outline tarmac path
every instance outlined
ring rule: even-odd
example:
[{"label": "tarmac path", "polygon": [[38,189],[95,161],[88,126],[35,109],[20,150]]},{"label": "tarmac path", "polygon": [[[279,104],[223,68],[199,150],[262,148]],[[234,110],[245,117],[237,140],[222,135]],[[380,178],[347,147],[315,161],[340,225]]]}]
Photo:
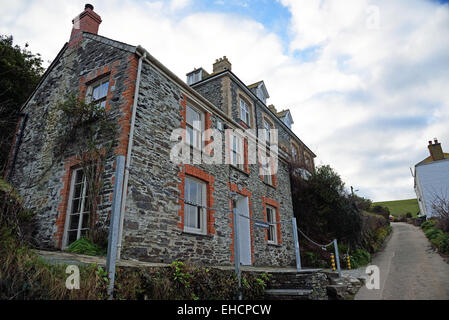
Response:
[{"label": "tarmac path", "polygon": [[355,296],[355,300],[449,300],[449,266],[439,254],[433,250],[430,243],[420,228],[406,223],[391,223],[393,231],[390,239],[384,249],[384,250],[375,255],[370,265],[379,266],[380,276],[380,289],[370,289],[364,285]]}]

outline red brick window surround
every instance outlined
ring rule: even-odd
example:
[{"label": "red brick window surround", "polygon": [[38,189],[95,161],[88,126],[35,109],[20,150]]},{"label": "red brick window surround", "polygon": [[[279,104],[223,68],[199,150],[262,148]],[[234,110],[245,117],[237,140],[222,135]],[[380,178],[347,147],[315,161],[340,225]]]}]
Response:
[{"label": "red brick window surround", "polygon": [[[282,243],[281,231],[281,227],[280,220],[280,207],[279,202],[264,196],[262,197],[263,213],[265,222],[277,222],[276,224],[272,224],[269,229],[265,230],[265,239],[268,244],[272,244],[279,245]],[[276,211],[274,212],[275,217],[275,221],[273,221],[272,217],[268,217],[269,213],[273,214],[272,210]],[[270,233],[275,236],[274,240],[271,236],[270,238]]]},{"label": "red brick window surround", "polygon": [[[178,224],[178,228],[188,233],[207,234],[209,235],[216,234],[215,225],[214,227],[215,220],[214,215],[216,211],[212,209],[214,202],[213,194],[214,190],[214,177],[202,170],[193,166],[185,164],[187,165],[182,166],[179,175],[181,182],[178,186],[181,198],[179,201],[180,207],[178,214],[179,219]],[[198,223],[202,224],[197,232],[186,224],[189,222],[191,226],[193,221],[185,221],[189,218],[185,216],[188,214],[187,210],[191,210],[194,208],[182,200],[189,196],[185,194],[186,188],[186,179],[188,182],[190,178],[193,182],[196,180],[205,184],[204,197],[204,204],[208,207],[203,209],[204,219]]]},{"label": "red brick window surround", "polygon": [[[181,107],[180,110],[181,119],[180,128],[184,129],[189,132],[189,137],[191,141],[187,141],[191,147],[195,147],[200,150],[204,148],[207,153],[207,147],[212,141],[210,136],[206,135],[204,143],[202,140],[202,134],[207,130],[212,128],[212,124],[211,113],[205,111],[200,107],[189,99],[185,94],[182,94],[182,98],[180,102]],[[195,119],[200,122],[200,126],[195,127],[192,121],[196,113],[199,114],[199,119]],[[187,135],[182,137],[186,140]]]},{"label": "red brick window surround", "polygon": [[[91,71],[80,79],[80,99],[90,102],[93,100],[97,100],[101,104],[108,110],[110,109],[108,102],[112,96],[112,92],[111,88],[115,85],[114,75],[116,74],[119,61],[116,61],[111,64],[103,66]],[[95,87],[95,97],[93,96],[94,92]],[[106,92],[103,90],[106,89]]]}]

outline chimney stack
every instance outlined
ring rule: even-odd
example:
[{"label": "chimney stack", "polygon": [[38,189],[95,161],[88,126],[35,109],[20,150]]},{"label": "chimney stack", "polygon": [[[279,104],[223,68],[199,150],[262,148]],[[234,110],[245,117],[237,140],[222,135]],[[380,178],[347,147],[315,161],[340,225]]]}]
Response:
[{"label": "chimney stack", "polygon": [[216,73],[221,72],[225,70],[231,70],[232,65],[231,64],[225,55],[223,58],[216,59],[215,63],[213,65],[213,73]]},{"label": "chimney stack", "polygon": [[94,9],[93,5],[89,4],[86,4],[83,12],[81,13],[75,18],[72,21],[73,26],[69,42],[69,46],[72,46],[77,43],[81,40],[82,32],[84,31],[95,34],[98,34],[99,25],[100,25],[102,21],[99,15],[93,11]]},{"label": "chimney stack", "polygon": [[433,141],[429,141],[429,143],[428,148],[433,161],[436,161],[444,159],[444,154],[442,150],[441,143],[438,142],[437,138],[434,138],[434,143],[431,142]]}]

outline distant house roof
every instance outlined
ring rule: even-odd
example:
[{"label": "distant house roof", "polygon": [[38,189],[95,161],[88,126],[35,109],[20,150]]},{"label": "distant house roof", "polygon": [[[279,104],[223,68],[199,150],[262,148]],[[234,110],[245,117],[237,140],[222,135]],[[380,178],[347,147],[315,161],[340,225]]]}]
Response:
[{"label": "distant house roof", "polygon": [[[427,164],[434,162],[435,162],[430,155],[429,156],[415,165],[415,167],[420,165]],[[443,160],[449,159],[449,153],[444,153],[444,158]]]}]

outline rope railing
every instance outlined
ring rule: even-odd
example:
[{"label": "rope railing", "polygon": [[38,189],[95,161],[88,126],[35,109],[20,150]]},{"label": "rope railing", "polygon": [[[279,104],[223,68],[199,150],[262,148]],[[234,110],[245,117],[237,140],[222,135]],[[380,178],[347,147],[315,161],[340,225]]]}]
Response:
[{"label": "rope railing", "polygon": [[316,242],[307,236],[303,231],[298,228],[296,229],[308,240],[312,243],[322,248],[325,248],[333,244],[334,242],[334,241],[333,239],[330,243],[326,244],[320,244]]}]

